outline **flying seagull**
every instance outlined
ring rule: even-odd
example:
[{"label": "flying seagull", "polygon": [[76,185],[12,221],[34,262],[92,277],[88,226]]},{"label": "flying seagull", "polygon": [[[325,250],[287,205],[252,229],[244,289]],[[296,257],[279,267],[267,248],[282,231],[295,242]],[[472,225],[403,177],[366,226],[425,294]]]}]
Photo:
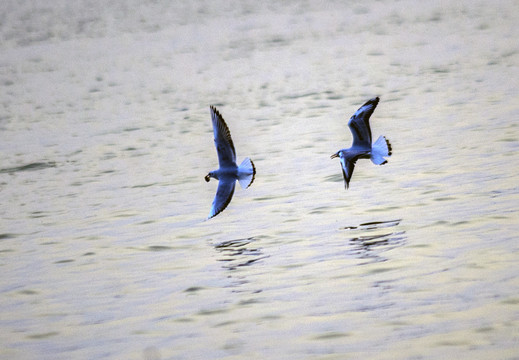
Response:
[{"label": "flying seagull", "polygon": [[371,99],[361,106],[350,119],[348,124],[353,136],[353,142],[351,147],[347,149],[342,149],[330,156],[332,159],[338,157],[340,158],[345,185],[346,190],[349,186],[349,183],[352,176],[355,164],[358,159],[370,159],[375,165],[382,165],[388,162],[384,156],[391,156],[391,145],[385,137],[381,135],[372,145],[372,138],[369,120],[379,101],[379,96]]},{"label": "flying seagull", "polygon": [[245,189],[249,187],[254,180],[256,171],[253,163],[249,158],[245,158],[241,164],[237,167],[236,160],[236,153],[229,129],[220,113],[214,106],[210,106],[211,116],[214,134],[214,140],[218,156],[219,164],[219,169],[209,172],[205,177],[206,182],[209,182],[211,177],[219,180],[217,190],[208,219],[217,215],[227,207],[231,200],[234,192],[236,179],[240,183],[241,187]]}]

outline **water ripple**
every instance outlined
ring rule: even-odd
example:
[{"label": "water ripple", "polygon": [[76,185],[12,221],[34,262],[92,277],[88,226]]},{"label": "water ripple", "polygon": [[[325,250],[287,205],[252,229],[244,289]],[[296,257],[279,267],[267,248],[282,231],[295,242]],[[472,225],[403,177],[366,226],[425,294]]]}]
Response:
[{"label": "water ripple", "polygon": [[353,226],[348,226],[341,228],[344,230],[353,231],[362,231],[361,235],[350,237],[348,240],[352,247],[350,253],[362,259],[369,259],[375,262],[380,262],[388,260],[380,255],[382,253],[404,245],[407,237],[405,231],[385,231],[381,232],[377,230],[396,227],[400,224],[401,219],[396,220],[368,222]]},{"label": "water ripple", "polygon": [[264,255],[260,248],[251,246],[257,239],[253,236],[248,238],[234,239],[220,243],[215,246],[216,250],[224,256],[218,260],[227,263],[224,267],[230,270],[236,270],[238,267],[249,266],[260,260],[269,257]]},{"label": "water ripple", "polygon": [[380,221],[376,221],[363,223],[356,226],[347,226],[342,229],[349,230],[353,230],[357,229],[362,230],[370,230],[383,228],[396,226],[400,224],[401,220],[402,219],[396,219],[398,220]]},{"label": "water ripple", "polygon": [[56,163],[54,162],[36,162],[28,164],[14,167],[0,169],[0,173],[10,173],[10,174],[18,172],[38,170],[47,168],[56,167]]}]

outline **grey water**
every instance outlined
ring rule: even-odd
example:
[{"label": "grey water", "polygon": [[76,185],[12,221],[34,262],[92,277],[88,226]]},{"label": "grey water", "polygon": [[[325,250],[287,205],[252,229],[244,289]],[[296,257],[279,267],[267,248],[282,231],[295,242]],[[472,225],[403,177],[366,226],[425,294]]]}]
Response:
[{"label": "grey water", "polygon": [[[294,359],[519,359],[519,213],[519,126],[519,58],[518,1],[410,1],[326,2],[142,2],[132,1],[6,2],[0,20],[0,334],[0,359]],[[206,220],[217,185],[202,178],[217,165],[208,105],[216,105],[229,126],[240,162],[247,155],[256,163],[257,177],[249,190],[237,189],[229,207],[215,218]],[[359,106],[374,95],[382,98],[371,120],[373,136],[386,135],[394,151],[384,167],[359,160],[348,190],[344,189],[340,165],[328,156],[351,143],[347,120]]]}]

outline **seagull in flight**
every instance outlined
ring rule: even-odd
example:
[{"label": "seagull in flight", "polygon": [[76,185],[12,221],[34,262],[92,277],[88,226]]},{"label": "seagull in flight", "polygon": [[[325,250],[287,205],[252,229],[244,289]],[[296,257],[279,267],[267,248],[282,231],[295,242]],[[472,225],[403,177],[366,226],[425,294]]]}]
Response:
[{"label": "seagull in flight", "polygon": [[219,162],[219,169],[209,172],[205,177],[206,182],[209,182],[211,177],[219,180],[216,194],[214,198],[208,219],[217,215],[227,207],[231,200],[234,192],[236,179],[240,183],[241,187],[245,189],[249,187],[254,180],[256,172],[253,162],[247,157],[243,161],[238,167],[236,163],[236,153],[229,129],[220,113],[214,106],[210,106],[211,116],[214,134],[214,140]]},{"label": "seagull in flight", "polygon": [[379,102],[379,96],[369,100],[358,109],[349,120],[348,124],[353,136],[353,142],[350,148],[340,150],[331,156],[332,159],[339,156],[341,164],[346,190],[349,186],[349,183],[352,176],[355,164],[358,159],[370,159],[376,165],[382,165],[388,162],[384,156],[391,156],[391,144],[384,136],[380,136],[372,145],[372,138],[369,120]]}]

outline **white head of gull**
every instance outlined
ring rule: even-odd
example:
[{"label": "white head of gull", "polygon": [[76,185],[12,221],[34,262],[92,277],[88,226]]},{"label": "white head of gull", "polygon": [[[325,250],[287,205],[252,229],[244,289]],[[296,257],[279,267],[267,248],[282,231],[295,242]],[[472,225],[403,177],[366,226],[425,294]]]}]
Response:
[{"label": "white head of gull", "polygon": [[214,106],[210,106],[211,116],[214,134],[214,140],[219,162],[219,169],[211,171],[205,176],[205,180],[209,182],[211,177],[219,180],[217,190],[208,219],[217,215],[227,207],[231,200],[234,192],[236,179],[243,189],[248,188],[254,180],[256,171],[253,163],[249,158],[245,158],[241,164],[237,167],[236,160],[236,153],[229,129],[222,116]]},{"label": "white head of gull", "polygon": [[387,163],[386,156],[391,156],[391,145],[385,137],[381,135],[372,145],[372,138],[369,120],[379,102],[379,96],[369,100],[357,110],[353,116],[349,120],[348,124],[353,136],[353,142],[350,148],[340,150],[331,156],[331,158],[339,157],[340,159],[346,190],[349,186],[349,183],[352,176],[355,164],[358,159],[370,159],[375,165],[382,165]]}]

